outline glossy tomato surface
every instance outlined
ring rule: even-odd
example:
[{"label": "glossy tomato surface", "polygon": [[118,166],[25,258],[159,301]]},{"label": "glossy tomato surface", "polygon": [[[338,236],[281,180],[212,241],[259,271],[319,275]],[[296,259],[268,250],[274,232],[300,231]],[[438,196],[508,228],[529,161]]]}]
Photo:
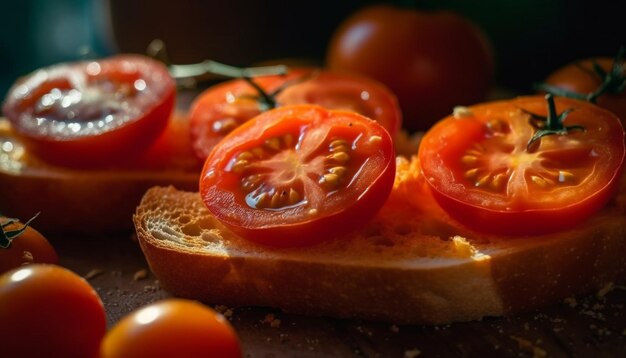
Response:
[{"label": "glossy tomato surface", "polygon": [[404,126],[410,130],[425,130],[434,122],[451,113],[454,106],[473,104],[483,99],[491,85],[494,73],[494,62],[491,46],[482,32],[468,20],[457,14],[448,12],[422,12],[410,9],[402,9],[386,5],[376,5],[361,9],[343,22],[335,32],[329,45],[327,56],[327,65],[331,70],[363,74],[375,79],[386,85],[397,95],[403,112]]},{"label": "glossy tomato surface", "polygon": [[193,301],[178,299],[169,299],[146,306],[131,313],[116,324],[107,334],[101,346],[101,358],[184,357],[212,357],[237,358],[242,356],[240,345],[236,332],[225,318],[208,307]]},{"label": "glossy tomato surface", "polygon": [[616,190],[622,170],[625,152],[624,145],[624,131],[617,117],[608,111],[587,102],[562,98],[556,98],[557,113],[572,110],[562,123],[567,126],[580,125],[584,130],[573,130],[567,134],[544,136],[529,147],[529,142],[537,130],[531,123],[531,113],[545,116],[547,112],[546,99],[540,95],[477,105],[440,121],[423,137],[419,150],[419,157],[423,174],[440,204],[451,216],[467,226],[480,231],[510,235],[541,234],[569,228],[582,221],[604,206]]},{"label": "glossy tomato surface", "polygon": [[[361,76],[337,74],[329,71],[311,68],[296,68],[289,70],[288,75],[281,75],[260,77],[253,79],[263,90],[272,96],[276,106],[299,104],[316,104],[331,109],[339,109],[352,110],[377,121],[394,136],[401,126],[401,113],[395,97],[385,86]],[[253,87],[244,80],[238,79],[219,84],[205,91],[193,102],[190,113],[192,141],[198,157],[204,159],[218,141],[235,128],[270,107]]]},{"label": "glossy tomato surface", "polygon": [[24,227],[24,224],[16,220],[0,216],[0,223],[6,239],[11,235],[10,242],[6,248],[0,246],[0,274],[7,271],[21,266],[26,264],[37,263],[56,264],[58,261],[58,257],[54,248],[42,234],[30,226]]},{"label": "glossy tomato surface", "polygon": [[0,357],[63,357],[72,358],[97,357],[100,342],[105,333],[106,323],[104,308],[96,292],[85,280],[69,270],[53,265],[33,264],[7,272],[0,277],[0,335],[5,338],[0,345]]},{"label": "glossy tomato surface", "polygon": [[[548,76],[544,82],[549,85],[572,92],[585,95],[592,93],[598,89],[602,84],[605,78],[594,71],[594,62],[607,74],[612,71],[614,64],[614,59],[606,57],[581,60],[558,69]],[[622,88],[602,94],[595,100],[598,105],[611,111],[621,119],[622,124],[626,124],[626,92],[624,84],[626,76],[626,69],[622,60],[622,63],[616,84]]]},{"label": "glossy tomato surface", "polygon": [[175,94],[175,84],[164,65],[147,57],[136,55],[122,55],[100,60],[60,64],[41,69],[18,80],[8,93],[3,109],[6,116],[11,122],[15,130],[22,138],[30,151],[50,163],[75,167],[91,167],[113,162],[138,154],[151,144],[165,128],[174,104]]},{"label": "glossy tomato surface", "polygon": [[310,245],[339,236],[363,226],[378,211],[389,195],[395,175],[395,156],[391,137],[383,127],[374,121],[350,111],[335,111],[312,105],[298,105],[283,107],[266,112],[234,130],[220,142],[208,156],[200,180],[200,189],[203,200],[212,213],[235,232],[252,241],[273,246],[301,246]]}]

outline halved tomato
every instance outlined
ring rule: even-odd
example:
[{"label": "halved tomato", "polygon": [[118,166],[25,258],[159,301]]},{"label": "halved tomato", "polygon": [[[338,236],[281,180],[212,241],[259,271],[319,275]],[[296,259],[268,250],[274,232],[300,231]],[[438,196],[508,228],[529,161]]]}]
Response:
[{"label": "halved tomato", "polygon": [[237,128],[223,139],[208,156],[200,180],[200,193],[209,210],[228,227],[249,240],[272,246],[301,246],[310,245],[339,236],[359,228],[375,215],[390,194],[395,172],[395,155],[391,138],[387,131],[375,121],[350,111],[335,111],[312,105],[297,105],[283,107],[265,112]]},{"label": "halved tomato", "polygon": [[423,137],[419,150],[421,169],[437,201],[452,217],[469,227],[481,231],[507,235],[541,234],[569,228],[584,220],[605,205],[617,187],[625,156],[624,131],[618,118],[608,111],[587,102],[563,98],[557,98],[551,110],[543,96],[532,96],[472,106],[440,121]]},{"label": "halved tomato", "polygon": [[[260,87],[256,89],[244,79],[232,80],[210,88],[200,95],[192,104],[190,112],[192,142],[199,158],[205,159],[216,143],[235,128],[263,111],[279,106],[298,104],[316,104],[331,109],[343,109],[352,110],[377,121],[393,136],[401,127],[401,113],[395,96],[385,87],[377,82],[360,76],[339,74],[312,68],[290,69],[287,75],[280,75],[257,77],[252,80]],[[259,89],[263,90],[267,96],[260,93]]]},{"label": "halved tomato", "polygon": [[170,76],[165,65],[147,57],[136,55],[122,55],[100,60],[60,64],[41,69],[17,81],[8,93],[3,109],[6,115],[31,152],[50,163],[78,167],[98,166],[120,160],[141,152],[153,142],[165,128],[174,104],[175,92],[175,82]]}]

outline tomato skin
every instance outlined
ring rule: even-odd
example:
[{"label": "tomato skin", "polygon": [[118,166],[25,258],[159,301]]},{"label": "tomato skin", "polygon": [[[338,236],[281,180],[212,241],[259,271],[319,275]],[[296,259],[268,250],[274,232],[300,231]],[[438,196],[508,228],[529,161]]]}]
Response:
[{"label": "tomato skin", "polygon": [[[5,249],[0,248],[0,274],[19,267],[25,264],[36,263],[54,264],[58,263],[58,257],[54,248],[42,234],[29,225],[24,232],[17,237],[13,239],[9,247]],[[23,223],[17,222],[4,228],[5,232],[11,230],[17,230],[23,227]],[[9,219],[5,217],[0,217],[0,223],[6,223]]]},{"label": "tomato skin", "polygon": [[[528,152],[526,146],[534,131],[522,109],[539,114],[546,114],[545,99],[541,96],[531,96],[468,107],[472,115],[456,118],[452,115],[440,121],[423,137],[419,150],[421,169],[434,197],[449,215],[468,227],[478,231],[503,235],[533,235],[554,232],[570,228],[592,215],[607,203],[618,187],[625,155],[624,131],[617,117],[598,106],[582,101],[558,98],[556,104],[559,113],[570,108],[574,109],[565,120],[567,125],[582,124],[587,130],[564,135],[543,137],[536,152]],[[489,129],[490,122],[503,128],[500,132]],[[497,180],[498,173],[507,173]]]},{"label": "tomato skin", "polygon": [[[581,94],[587,94],[596,91],[602,83],[602,79],[598,76],[594,74],[593,63],[597,63],[605,72],[610,72],[614,62],[614,58],[605,57],[600,58],[592,58],[579,61],[566,65],[556,70],[545,79],[544,83],[573,92]],[[617,115],[621,120],[623,125],[626,124],[626,90],[618,94],[606,93],[600,96],[596,101],[597,105],[607,109]],[[621,74],[626,76],[626,73]]]},{"label": "tomato skin", "polygon": [[[277,106],[300,104],[316,104],[331,109],[350,109],[380,122],[393,136],[400,129],[402,118],[396,97],[383,85],[370,79],[357,75],[340,74],[313,68],[304,67],[290,69],[286,75],[267,76],[255,78],[254,81],[269,94],[287,83],[291,83],[276,96]],[[225,82],[209,88],[197,97],[191,105],[190,114],[192,140],[197,156],[203,160],[207,157],[211,150],[228,132],[262,112],[259,103],[252,97],[259,95],[246,81],[239,79]],[[217,127],[225,129],[217,131],[213,128]]]},{"label": "tomato skin", "polygon": [[96,292],[85,280],[69,270],[53,265],[34,264],[7,272],[0,277],[0,334],[5,338],[0,346],[0,357],[97,357],[100,342],[105,333],[106,323],[104,308]]},{"label": "tomato skin", "polygon": [[359,10],[343,22],[332,36],[327,53],[327,66],[332,70],[366,75],[387,85],[398,97],[403,114],[405,128],[412,130],[425,130],[436,121],[452,112],[453,106],[473,104],[483,99],[491,86],[494,73],[494,60],[491,46],[484,34],[468,20],[452,12],[420,12],[416,10],[395,8],[387,5],[375,5]]},{"label": "tomato skin", "polygon": [[208,307],[194,301],[179,299],[168,299],[144,307],[131,313],[120,321],[108,332],[103,341],[100,352],[100,358],[178,357],[216,357],[233,358],[242,356],[240,345],[236,332],[225,318]]},{"label": "tomato skin", "polygon": [[[175,84],[164,65],[147,57],[136,55],[120,55],[101,60],[59,64],[41,69],[18,80],[8,93],[3,109],[4,113],[11,122],[15,130],[31,152],[49,163],[65,166],[91,168],[113,163],[137,154],[146,149],[165,129],[175,101]],[[64,102],[73,102],[66,109]]]},{"label": "tomato skin", "polygon": [[[263,113],[234,130],[217,145],[207,158],[200,180],[200,193],[209,210],[224,224],[244,238],[264,245],[280,247],[309,246],[352,232],[365,224],[385,202],[392,188],[395,172],[395,154],[390,134],[376,122],[351,111],[335,111],[312,105],[293,105],[279,108]],[[270,196],[280,192],[287,194],[294,187],[299,199],[284,205],[255,208],[247,202],[249,196],[244,189],[245,179],[264,172],[270,167],[268,179],[263,179],[254,190],[267,190]],[[287,134],[298,138],[297,142],[275,154],[271,154],[257,163],[252,159],[252,174],[238,173],[233,168],[233,161],[239,153],[252,152],[272,138],[280,138]],[[334,153],[328,148],[335,137],[352,142],[348,163],[337,164],[329,158]],[[335,166],[343,166],[342,183],[334,189],[322,189],[322,176]],[[368,144],[370,139],[376,137],[376,144]],[[254,165],[262,168],[254,171]]]}]

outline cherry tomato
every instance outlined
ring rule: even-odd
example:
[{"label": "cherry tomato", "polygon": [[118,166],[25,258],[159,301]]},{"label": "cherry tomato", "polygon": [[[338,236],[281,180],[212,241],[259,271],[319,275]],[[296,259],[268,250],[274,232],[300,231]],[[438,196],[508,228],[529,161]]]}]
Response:
[{"label": "cherry tomato", "polygon": [[122,55],[100,60],[55,65],[39,70],[17,81],[8,93],[3,109],[6,115],[31,152],[51,163],[68,166],[81,167],[99,166],[105,163],[111,163],[141,152],[153,142],[165,128],[174,104],[175,84],[164,65],[149,58],[136,55]]},{"label": "cherry tomato", "polygon": [[[273,96],[277,106],[297,104],[316,104],[331,109],[345,109],[352,110],[377,121],[394,136],[401,126],[401,115],[395,96],[381,84],[363,77],[354,75],[342,75],[322,70],[316,70],[312,68],[291,69],[287,75],[267,76],[255,78],[254,81],[266,92],[270,94],[278,90],[277,94]],[[218,141],[235,128],[270,107],[253,87],[244,80],[239,79],[226,82],[213,87],[201,94],[192,104],[190,112],[192,141],[198,157],[204,160]]]},{"label": "cherry tomato", "polygon": [[404,119],[404,126],[410,130],[424,130],[437,120],[451,113],[454,106],[472,104],[484,98],[491,84],[494,73],[494,62],[491,46],[484,34],[471,22],[459,15],[449,12],[420,12],[416,10],[405,10],[386,5],[376,5],[361,9],[344,21],[332,36],[327,53],[327,65],[331,70],[364,74],[385,84],[398,96]]},{"label": "cherry tomato", "polygon": [[344,234],[362,226],[378,211],[390,193],[395,173],[395,155],[391,138],[387,131],[376,122],[351,111],[338,111],[312,105],[293,105],[265,112],[237,128],[222,140],[207,157],[200,181],[200,189],[203,200],[212,213],[235,232],[252,241],[273,246],[298,246],[311,245]]},{"label": "cherry tomato", "polygon": [[[58,261],[58,257],[54,248],[42,234],[30,226],[24,227],[24,224],[16,220],[0,216],[0,225],[2,225],[2,230],[6,233],[16,232],[14,233],[7,248],[0,247],[0,273],[13,269],[25,264],[38,263],[56,264]],[[17,231],[24,230],[18,234]]]},{"label": "cherry tomato", "polygon": [[82,278],[67,269],[53,265],[33,264],[7,272],[0,277],[0,335],[4,338],[0,347],[0,357],[96,357],[106,329],[106,319],[103,305],[94,289]]},{"label": "cherry tomato", "polygon": [[557,114],[571,109],[561,124],[571,128],[567,133],[547,135],[529,144],[531,138],[547,125],[531,114],[545,115],[548,111],[545,97],[532,96],[477,105],[439,122],[423,137],[419,150],[421,169],[437,201],[454,218],[472,229],[500,234],[519,235],[548,233],[572,227],[603,207],[614,193],[619,182],[625,154],[624,131],[617,117],[608,111],[584,101],[560,98],[555,101]]},{"label": "cherry tomato", "polygon": [[114,358],[171,357],[222,357],[226,358],[242,356],[240,345],[235,331],[225,318],[208,307],[196,302],[182,299],[169,299],[146,306],[133,312],[117,323],[107,334],[102,343],[100,358]]},{"label": "cherry tomato", "polygon": [[[592,93],[602,85],[604,78],[594,71],[594,62],[608,74],[612,71],[614,64],[614,59],[606,57],[598,58],[586,59],[569,64],[557,70],[548,76],[543,83],[572,92],[585,95]],[[622,60],[621,78],[616,80],[621,81],[621,89],[614,92],[608,92],[601,95],[597,98],[596,103],[600,106],[609,110],[616,114],[621,120],[623,124],[626,124],[626,92],[623,85],[626,74],[626,64]]]}]

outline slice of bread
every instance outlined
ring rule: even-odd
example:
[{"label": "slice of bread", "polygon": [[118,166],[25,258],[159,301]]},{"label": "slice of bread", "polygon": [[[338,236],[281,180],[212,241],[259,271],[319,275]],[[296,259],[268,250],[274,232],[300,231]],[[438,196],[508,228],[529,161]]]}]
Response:
[{"label": "slice of bread", "polygon": [[134,217],[139,242],[150,266],[162,286],[176,296],[191,298],[214,304],[266,306],[302,314],[384,321],[400,324],[437,324],[480,319],[487,316],[499,316],[535,308],[602,287],[609,282],[619,282],[626,279],[626,195],[622,192],[601,212],[573,229],[556,234],[532,237],[497,237],[475,233],[462,228],[445,214],[429,196],[419,173],[417,161],[399,157],[396,181],[390,198],[374,220],[363,230],[350,236],[305,248],[278,249],[259,246],[236,236],[207,211],[197,192],[183,192],[170,187],[154,187],[143,198]]},{"label": "slice of bread", "polygon": [[187,121],[181,114],[173,116],[167,129],[152,147],[138,157],[129,159],[119,158],[119,163],[111,167],[94,170],[81,170],[50,165],[31,155],[14,133],[8,121],[0,118],[0,212],[13,217],[28,218],[41,211],[37,221],[37,228],[45,233],[102,232],[128,232],[133,229],[132,216],[145,191],[154,185],[172,185],[183,190],[197,190],[200,164],[193,154],[188,138]]}]

